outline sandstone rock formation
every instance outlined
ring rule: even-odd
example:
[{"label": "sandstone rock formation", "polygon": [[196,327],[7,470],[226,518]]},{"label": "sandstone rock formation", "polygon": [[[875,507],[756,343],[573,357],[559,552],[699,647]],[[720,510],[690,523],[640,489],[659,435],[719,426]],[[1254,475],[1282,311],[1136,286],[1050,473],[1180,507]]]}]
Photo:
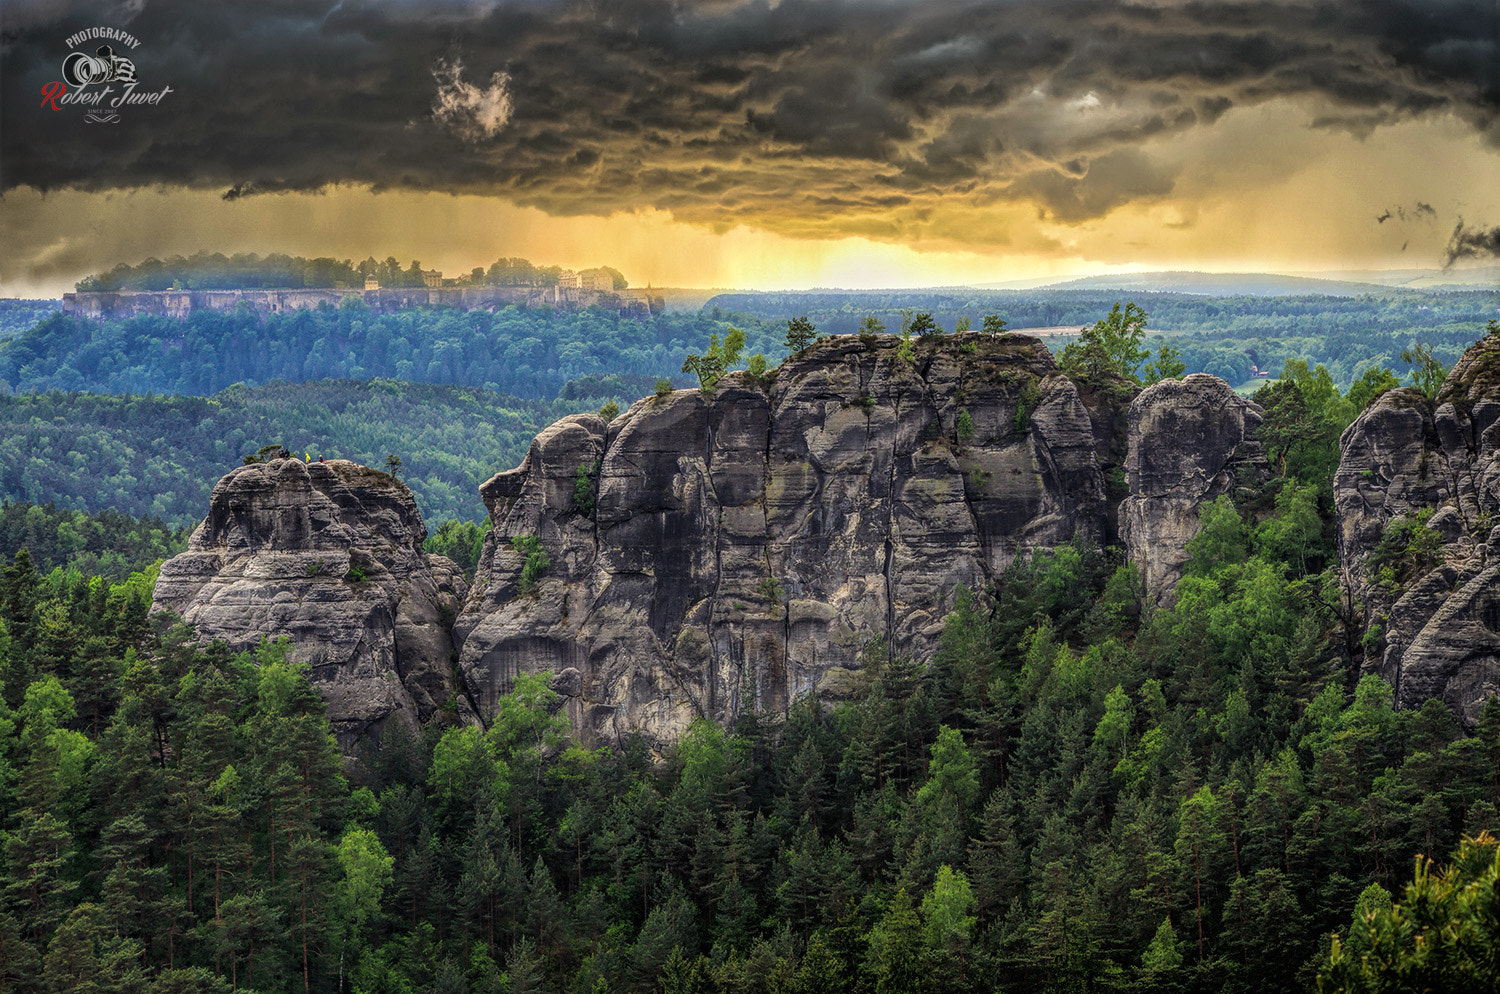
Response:
[{"label": "sandstone rock formation", "polygon": [[1150,601],[1168,603],[1187,558],[1186,545],[1199,529],[1199,506],[1231,491],[1242,478],[1258,479],[1267,473],[1263,450],[1254,434],[1261,423],[1261,408],[1237,395],[1222,379],[1205,374],[1194,374],[1182,379],[1163,380],[1143,390],[1130,405],[1127,468],[1129,493],[1119,506],[1120,536],[1130,560],[1139,567]]},{"label": "sandstone rock formation", "polygon": [[234,469],[214,487],[208,516],[192,535],[188,550],[164,564],[155,590],[153,608],[177,611],[205,638],[223,639],[236,649],[252,647],[264,636],[288,636],[294,643],[293,658],[310,664],[310,677],[327,701],[329,718],[347,755],[392,718],[412,726],[455,700],[472,715],[454,675],[450,627],[467,590],[461,571],[448,559],[423,553],[426,529],[407,488],[389,475],[345,460],[306,464],[296,459],[277,459]]},{"label": "sandstone rock formation", "polygon": [[780,711],[804,693],[835,699],[859,691],[865,646],[880,639],[897,651],[923,655],[932,648],[960,584],[982,588],[1027,550],[1051,548],[1080,535],[1105,544],[1123,537],[1157,597],[1169,598],[1202,502],[1228,490],[1242,472],[1264,472],[1254,433],[1259,410],[1210,376],[1153,386],[1125,411],[1132,390],[1124,381],[1086,389],[1064,376],[1036,338],[968,333],[918,341],[913,360],[900,358],[896,338],[837,337],[817,343],[762,379],[730,373],[711,396],[691,389],[642,400],[610,423],[590,414],[566,417],[538,435],[523,463],[480,487],[494,525],[472,591],[449,560],[422,553],[425,528],[405,487],[385,474],[350,463],[305,464],[291,459],[240,467],[220,481],[188,551],[163,566],[155,606],[176,609],[204,635],[247,648],[264,636],[289,635],[323,693],[346,754],[392,719],[412,724],[454,701],[466,719],[486,718],[520,672],[550,671],[576,729],[605,742],[637,730],[658,746],[672,741],[699,715],[725,722],[748,710]]},{"label": "sandstone rock formation", "polygon": [[[563,419],[539,435],[522,465],[481,486],[495,528],[457,628],[461,670],[482,715],[522,671],[552,670],[576,727],[605,739],[638,730],[657,743],[673,740],[697,714],[724,721],[749,708],[780,710],[802,693],[836,697],[855,690],[863,645],[879,636],[901,651],[920,653],[932,647],[959,583],[980,587],[1025,550],[1055,546],[1079,534],[1101,542],[1114,539],[1107,478],[1116,477],[1126,449],[1120,395],[1080,393],[1037,338],[964,334],[919,342],[914,363],[898,358],[896,339],[829,338],[791,359],[766,382],[731,373],[710,398],[695,389],[640,401],[609,424],[590,414]],[[1259,420],[1255,409],[1212,378],[1199,376],[1184,385],[1153,388],[1131,427],[1151,450],[1131,454],[1132,478],[1147,488],[1131,514],[1133,542],[1154,558],[1157,589],[1166,590],[1197,518],[1171,523],[1171,514],[1223,491],[1239,465],[1259,455],[1248,435]],[[511,540],[534,535],[551,564],[530,596],[521,592],[525,555]],[[596,508],[576,504],[580,465],[597,477]]]},{"label": "sandstone rock formation", "polygon": [[[1397,706],[1410,707],[1437,696],[1471,725],[1488,697],[1500,689],[1500,530],[1495,527],[1500,509],[1500,342],[1490,337],[1470,348],[1454,367],[1434,405],[1412,389],[1393,390],[1380,397],[1344,432],[1335,487],[1341,569],[1349,595],[1366,617],[1366,669],[1380,674],[1395,687]],[[1430,544],[1439,548],[1426,557],[1412,556],[1388,541],[1380,563],[1371,557],[1394,524],[1419,519]]]}]

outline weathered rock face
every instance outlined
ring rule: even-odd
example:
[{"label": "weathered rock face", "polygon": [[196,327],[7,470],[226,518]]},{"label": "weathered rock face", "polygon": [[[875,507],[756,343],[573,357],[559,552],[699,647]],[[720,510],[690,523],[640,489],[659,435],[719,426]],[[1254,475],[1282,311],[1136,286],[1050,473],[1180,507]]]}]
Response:
[{"label": "weathered rock face", "polygon": [[470,711],[453,672],[452,622],[467,591],[461,571],[449,560],[422,551],[426,530],[408,489],[388,475],[344,460],[306,464],[294,458],[238,467],[221,479],[212,492],[209,515],[193,534],[187,551],[164,563],[154,594],[153,608],[177,611],[205,638],[222,639],[238,650],[255,645],[264,636],[289,636],[294,644],[293,658],[310,664],[310,677],[327,701],[329,718],[347,755],[391,719],[414,725],[459,695],[461,709]]},{"label": "weathered rock face", "polygon": [[[605,739],[638,730],[657,743],[673,740],[698,714],[724,721],[749,708],[779,710],[802,693],[837,697],[854,690],[863,645],[881,636],[902,652],[931,648],[959,583],[980,587],[1026,549],[1056,546],[1078,534],[1100,541],[1113,538],[1106,482],[1125,451],[1121,412],[1106,399],[1081,395],[1037,338],[964,334],[918,344],[915,364],[898,359],[895,339],[830,338],[787,362],[767,385],[732,373],[709,399],[695,389],[640,401],[609,424],[590,414],[564,419],[539,435],[522,465],[481,486],[495,528],[456,630],[461,669],[482,715],[522,671],[553,671],[576,727]],[[1240,462],[1255,459],[1247,436],[1259,419],[1255,408],[1209,377],[1194,377],[1184,391],[1154,388],[1156,400],[1142,407],[1139,434],[1154,451],[1132,455],[1132,476],[1148,484],[1132,535],[1164,563],[1177,562],[1197,520],[1169,527],[1171,509],[1223,491]],[[510,540],[534,534],[551,562],[532,596],[519,593],[524,559]],[[597,466],[597,505],[592,516],[574,506],[578,467]]]},{"label": "weathered rock face", "polygon": [[1149,600],[1168,603],[1187,559],[1186,544],[1199,531],[1199,506],[1231,492],[1242,479],[1258,480],[1268,473],[1264,455],[1255,433],[1262,421],[1260,407],[1237,395],[1222,379],[1204,374],[1194,374],[1182,379],[1163,380],[1143,390],[1130,405],[1127,467],[1129,495],[1121,502],[1119,514],[1121,539],[1130,560],[1140,569]]},{"label": "weathered rock face", "polygon": [[[1168,596],[1197,524],[1197,505],[1265,467],[1253,435],[1260,413],[1218,381],[1204,375],[1148,388],[1124,414],[1129,387],[1081,392],[1034,337],[965,334],[916,342],[914,361],[898,357],[898,339],[841,337],[818,343],[763,380],[731,373],[710,397],[691,389],[641,401],[609,424],[594,414],[566,417],[537,436],[523,464],[480,487],[494,526],[472,591],[450,561],[422,553],[425,529],[406,488],[385,474],[346,462],[306,464],[290,459],[242,467],[222,478],[188,551],[163,566],[155,606],[177,610],[205,636],[247,648],[264,636],[289,636],[323,692],[346,754],[392,719],[413,725],[456,698],[462,718],[487,717],[520,672],[551,671],[575,728],[600,741],[639,731],[658,746],[674,740],[699,715],[726,722],[747,710],[780,711],[804,693],[835,699],[858,691],[864,647],[874,638],[919,656],[932,648],[960,584],[981,588],[1028,550],[1054,547],[1077,536],[1113,543],[1118,527],[1156,595]],[[1130,494],[1117,508],[1127,463]],[[535,537],[531,577],[524,545]]]},{"label": "weathered rock face", "polygon": [[[1489,338],[1474,345],[1456,364],[1434,406],[1413,389],[1390,390],[1367,409],[1341,437],[1341,460],[1335,483],[1341,569],[1349,596],[1364,609],[1367,631],[1365,669],[1379,673],[1395,687],[1397,706],[1412,707],[1436,696],[1472,725],[1487,698],[1500,689],[1500,530],[1494,527],[1500,513],[1500,341]],[[1405,570],[1399,561],[1383,578],[1370,558],[1391,524],[1430,511],[1424,527],[1438,549],[1430,562]]]}]

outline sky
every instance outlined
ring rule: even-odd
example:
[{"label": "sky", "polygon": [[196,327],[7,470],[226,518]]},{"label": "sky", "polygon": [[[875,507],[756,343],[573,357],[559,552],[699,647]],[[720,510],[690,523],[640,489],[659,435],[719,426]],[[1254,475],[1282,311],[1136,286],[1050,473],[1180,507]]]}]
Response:
[{"label": "sky", "polygon": [[761,288],[919,286],[1161,269],[1231,272],[1460,267],[1500,257],[1500,3],[1495,0],[779,0],[319,0],[107,0],[7,0],[0,12],[0,296],[52,295],[113,264],[203,250],[410,259],[455,275],[507,255],[572,268],[612,264],[636,285]]}]

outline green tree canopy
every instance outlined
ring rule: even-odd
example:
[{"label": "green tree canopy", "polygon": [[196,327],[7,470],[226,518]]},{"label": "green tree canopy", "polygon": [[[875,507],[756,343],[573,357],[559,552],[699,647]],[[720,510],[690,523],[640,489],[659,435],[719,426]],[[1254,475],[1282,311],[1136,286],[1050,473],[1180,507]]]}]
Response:
[{"label": "green tree canopy", "polygon": [[793,354],[800,352],[813,342],[816,336],[816,326],[804,316],[788,320],[785,344],[789,352]]},{"label": "green tree canopy", "polygon": [[1492,992],[1500,967],[1500,842],[1483,832],[1477,837],[1463,840],[1444,869],[1428,858],[1418,856],[1413,881],[1406,886],[1399,903],[1367,891],[1361,898],[1346,937],[1335,938],[1317,973],[1318,991],[1360,994],[1379,992]]},{"label": "green tree canopy", "polygon": [[1107,316],[1081,331],[1078,340],[1066,346],[1059,356],[1059,363],[1069,375],[1098,380],[1112,373],[1138,383],[1137,369],[1150,353],[1141,346],[1146,331],[1147,313],[1132,301],[1122,309],[1119,303],[1115,304]]}]

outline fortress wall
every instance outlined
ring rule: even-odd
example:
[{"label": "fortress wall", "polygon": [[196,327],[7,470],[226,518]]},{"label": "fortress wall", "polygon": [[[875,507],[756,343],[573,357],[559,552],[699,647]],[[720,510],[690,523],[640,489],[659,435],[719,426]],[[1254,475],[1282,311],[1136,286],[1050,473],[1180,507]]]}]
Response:
[{"label": "fortress wall", "polygon": [[358,291],[341,288],[79,292],[63,294],[63,311],[91,318],[119,318],[148,315],[182,318],[197,310],[232,311],[243,302],[263,314],[338,305],[350,294],[358,296],[371,310],[384,311],[415,307],[445,306],[463,310],[494,309],[509,306],[556,307],[569,310],[598,306],[628,314],[642,314],[662,310],[662,298],[641,290],[603,293],[569,287],[408,287]]}]

